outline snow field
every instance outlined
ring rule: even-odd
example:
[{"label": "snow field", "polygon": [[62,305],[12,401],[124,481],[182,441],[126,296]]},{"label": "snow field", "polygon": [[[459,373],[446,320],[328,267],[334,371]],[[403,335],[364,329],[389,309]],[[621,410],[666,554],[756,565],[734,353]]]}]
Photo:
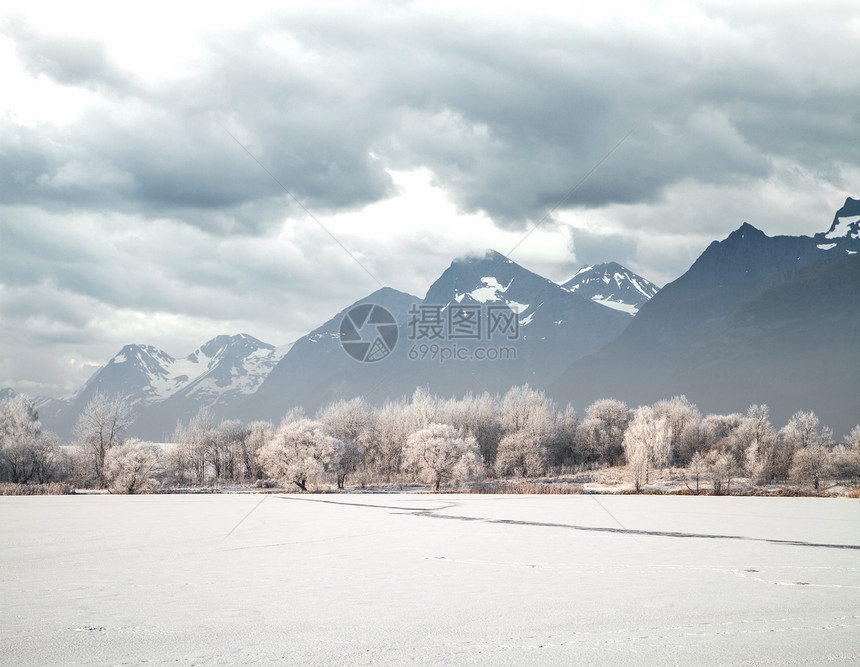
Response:
[{"label": "snow field", "polygon": [[857,664],[860,657],[860,501],[842,499],[591,496],[327,495],[181,495],[0,498],[0,664],[104,664],[108,663],[241,664],[252,662],[294,664],[795,664],[800,663]]}]

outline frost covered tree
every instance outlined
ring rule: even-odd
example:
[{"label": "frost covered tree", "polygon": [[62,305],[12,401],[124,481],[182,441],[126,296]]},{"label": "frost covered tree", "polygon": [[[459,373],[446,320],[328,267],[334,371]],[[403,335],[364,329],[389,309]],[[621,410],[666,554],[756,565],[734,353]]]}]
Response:
[{"label": "frost covered tree", "polygon": [[547,448],[553,442],[556,431],[556,405],[540,391],[532,389],[526,384],[509,390],[501,400],[500,423],[503,435],[499,441],[495,465],[497,473],[503,475],[536,476],[546,472],[547,462]]},{"label": "frost covered tree", "polygon": [[589,461],[601,461],[612,466],[619,461],[624,453],[623,446],[624,435],[630,419],[630,412],[625,403],[612,399],[601,399],[591,404],[586,410],[585,418],[581,425],[581,433],[587,452],[586,456]]},{"label": "frost covered tree", "polygon": [[477,477],[482,472],[482,465],[479,446],[473,436],[462,437],[455,428],[446,424],[434,423],[408,436],[404,453],[404,459],[406,464],[417,473],[420,478],[432,485],[434,492],[439,490],[442,483],[448,481],[463,481]]},{"label": "frost covered tree", "polygon": [[248,434],[242,444],[241,454],[242,466],[248,479],[255,481],[262,479],[263,475],[262,464],[260,458],[260,452],[263,446],[271,439],[274,434],[274,427],[270,422],[262,421],[254,421],[248,427]]},{"label": "frost covered tree", "polygon": [[777,435],[769,419],[769,409],[767,405],[752,405],[731,436],[729,445],[737,463],[744,465],[751,478],[755,483],[762,484],[774,479],[777,474],[777,464],[779,457]]},{"label": "frost covered tree", "polygon": [[514,433],[520,431],[526,431],[538,437],[546,439],[552,432],[557,409],[555,403],[546,397],[543,392],[533,389],[526,385],[511,388],[502,399],[500,419],[502,428],[505,433]]},{"label": "frost covered tree", "polygon": [[648,482],[649,470],[653,467],[661,468],[668,464],[672,455],[672,436],[671,429],[665,417],[657,417],[652,409],[648,407],[640,407],[633,412],[633,417],[626,430],[623,441],[623,447],[629,470],[634,483],[635,490],[639,492],[643,484]]},{"label": "frost covered tree", "polygon": [[452,399],[446,402],[441,408],[443,415],[439,421],[454,426],[461,434],[474,436],[479,445],[484,465],[490,467],[494,464],[501,434],[501,426],[497,415],[500,409],[498,397],[492,396],[486,392],[476,397],[470,394],[460,400]]},{"label": "frost covered tree", "polygon": [[76,430],[78,442],[85,455],[89,457],[93,470],[93,475],[99,487],[103,487],[105,483],[105,472],[104,465],[107,452],[112,448],[122,443],[124,433],[132,421],[130,408],[127,398],[120,396],[111,397],[98,392],[83,410],[78,420]]},{"label": "frost covered tree", "polygon": [[796,452],[813,445],[826,445],[832,442],[832,430],[821,425],[818,417],[812,412],[799,411],[792,416],[788,423],[779,433],[779,445],[775,456],[774,467],[774,477],[778,479],[785,479],[789,476],[790,468]]},{"label": "frost covered tree", "polygon": [[0,479],[6,479],[14,483],[26,483],[33,475],[33,452],[40,434],[40,423],[32,402],[19,395],[0,402]]},{"label": "frost covered tree", "polygon": [[371,426],[371,418],[369,409],[362,398],[358,397],[349,400],[340,400],[327,406],[320,410],[317,416],[317,420],[326,426],[342,439],[358,443],[366,442]]},{"label": "frost covered tree", "polygon": [[215,448],[216,430],[211,414],[206,408],[201,408],[187,425],[179,424],[174,435],[174,447],[170,458],[173,469],[180,481],[203,485],[206,481],[209,461],[211,457],[210,452]]},{"label": "frost covered tree", "polygon": [[711,481],[714,495],[731,494],[731,482],[738,469],[738,464],[733,454],[728,451],[721,451],[714,449],[707,454],[706,461]]},{"label": "frost covered tree", "polygon": [[410,421],[411,432],[415,432],[424,428],[434,423],[438,422],[438,414],[440,406],[440,401],[437,396],[431,395],[427,389],[420,387],[414,391],[408,410],[408,417]]},{"label": "frost covered tree", "polygon": [[693,490],[697,496],[700,492],[700,488],[701,482],[706,476],[708,472],[707,457],[697,450],[691,458],[688,468],[688,476],[695,486],[694,490],[690,486],[688,481],[686,484],[689,490]]},{"label": "frost covered tree", "polygon": [[533,477],[544,474],[547,466],[546,448],[539,435],[526,430],[522,430],[506,434],[499,443],[495,465],[496,474],[500,476]]},{"label": "frost covered tree", "polygon": [[665,400],[661,400],[654,404],[653,410],[656,417],[665,419],[672,433],[672,449],[676,462],[683,465],[690,461],[699,443],[701,436],[699,429],[702,417],[695,405],[689,402],[684,395]]},{"label": "frost covered tree", "polygon": [[271,478],[278,479],[287,484],[294,484],[302,491],[308,491],[311,486],[320,483],[335,474],[336,468],[344,447],[344,442],[333,434],[329,429],[319,422],[303,418],[296,421],[284,422],[275,433],[273,437],[262,449],[260,453],[264,471]]},{"label": "frost covered tree", "polygon": [[852,430],[845,438],[844,447],[846,451],[845,455],[848,474],[860,478],[860,425],[856,425]]},{"label": "frost covered tree", "polygon": [[702,437],[702,441],[699,446],[699,451],[706,455],[710,450],[717,448],[725,448],[729,443],[734,432],[739,426],[743,416],[737,412],[729,415],[722,415],[712,414],[708,415],[701,421]]},{"label": "frost covered tree", "polygon": [[366,478],[365,462],[366,444],[373,438],[373,421],[370,413],[364,401],[360,397],[347,401],[340,401],[330,405],[319,412],[317,419],[343,441],[344,446],[336,466],[337,487],[343,489],[347,476],[360,471],[363,478]]},{"label": "frost covered tree", "polygon": [[574,466],[582,462],[582,457],[580,435],[580,426],[578,416],[572,406],[567,405],[564,411],[560,412],[556,415],[553,433],[547,448],[548,467],[560,469],[566,466]]},{"label": "frost covered tree", "polygon": [[105,479],[109,489],[115,493],[135,494],[155,486],[154,472],[160,461],[160,449],[155,445],[134,439],[130,439],[121,445],[116,446],[108,450],[105,457]]},{"label": "frost covered tree", "polygon": [[243,453],[246,439],[250,436],[250,429],[237,420],[225,420],[220,423],[216,430],[212,455],[216,478],[238,482],[245,481],[247,474],[244,465]]},{"label": "frost covered tree", "polygon": [[822,481],[829,476],[831,469],[828,450],[822,444],[811,444],[796,451],[794,457],[790,472],[791,478],[800,484],[811,485],[816,493],[820,490]]},{"label": "frost covered tree", "polygon": [[399,480],[402,469],[402,452],[408,436],[413,432],[409,404],[402,400],[395,402],[388,401],[371,414],[370,435],[365,447],[365,465],[369,478],[388,482]]}]

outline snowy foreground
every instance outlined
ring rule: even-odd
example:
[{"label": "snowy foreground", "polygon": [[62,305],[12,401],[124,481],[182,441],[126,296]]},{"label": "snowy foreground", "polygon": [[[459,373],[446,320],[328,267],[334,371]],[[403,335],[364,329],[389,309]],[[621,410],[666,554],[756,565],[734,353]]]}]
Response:
[{"label": "snowy foreground", "polygon": [[374,495],[156,495],[152,496],[0,497],[0,663],[8,665],[78,663],[281,664],[755,664],[860,663],[860,501],[844,499],[721,497]]}]

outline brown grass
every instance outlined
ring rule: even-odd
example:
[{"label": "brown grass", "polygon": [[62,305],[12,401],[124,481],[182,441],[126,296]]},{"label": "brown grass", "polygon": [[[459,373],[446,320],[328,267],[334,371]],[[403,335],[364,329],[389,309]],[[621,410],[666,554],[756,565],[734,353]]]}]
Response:
[{"label": "brown grass", "polygon": [[65,495],[74,494],[74,490],[69,484],[58,482],[53,483],[35,484],[0,483],[0,496],[19,496],[42,495]]},{"label": "brown grass", "polygon": [[563,495],[570,495],[583,493],[580,485],[557,484],[521,481],[502,481],[500,482],[488,482],[469,487],[468,494],[503,494],[507,495],[528,494]]}]

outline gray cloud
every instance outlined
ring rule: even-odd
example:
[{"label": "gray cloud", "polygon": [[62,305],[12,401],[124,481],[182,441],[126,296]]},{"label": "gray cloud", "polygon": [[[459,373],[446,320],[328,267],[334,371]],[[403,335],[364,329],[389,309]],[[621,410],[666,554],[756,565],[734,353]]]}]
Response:
[{"label": "gray cloud", "polygon": [[[115,342],[99,323],[123,310],[198,319],[208,326],[255,323],[267,331],[302,333],[376,287],[229,135],[228,131],[316,216],[355,211],[397,193],[389,170],[427,169],[436,185],[465,213],[486,213],[500,230],[525,230],[570,195],[546,226],[569,213],[594,221],[589,229],[574,229],[570,256],[556,271],[602,261],[622,261],[658,283],[679,275],[705,245],[748,220],[770,234],[818,232],[847,194],[859,195],[852,180],[860,171],[860,54],[850,27],[860,16],[852,3],[795,4],[789,12],[702,2],[688,24],[668,18],[641,25],[620,15],[612,22],[565,20],[444,13],[411,5],[342,9],[334,13],[302,7],[207,37],[199,61],[167,78],[150,81],[122,68],[102,42],[41,32],[20,19],[2,25],[24,72],[91,93],[94,101],[66,125],[24,124],[0,115],[0,307],[8,331],[3,354],[15,358],[26,348],[32,364],[49,343],[91,359],[97,344],[82,349],[84,339]],[[420,233],[395,247],[383,242],[365,262],[381,276],[403,281],[419,293],[448,261],[432,234]],[[419,223],[407,216],[396,224],[408,230]],[[359,221],[372,234],[374,220]]]},{"label": "gray cloud", "polygon": [[[500,225],[521,227],[549,210],[634,127],[633,135],[568,200],[568,208],[655,201],[670,186],[686,178],[708,183],[764,177],[773,169],[769,156],[782,156],[819,170],[839,159],[857,161],[859,149],[844,140],[860,131],[856,112],[860,83],[845,62],[852,50],[847,47],[838,55],[844,77],[817,81],[814,75],[832,56],[819,53],[815,66],[793,51],[796,26],[773,16],[765,34],[752,18],[738,22],[734,32],[702,35],[700,44],[685,34],[672,39],[623,26],[614,32],[569,22],[528,34],[502,22],[488,29],[454,17],[390,18],[299,13],[209,40],[210,57],[194,75],[159,87],[143,88],[111,65],[99,44],[14,32],[24,65],[65,84],[96,82],[130,94],[90,113],[61,135],[46,137],[44,129],[6,133],[5,166],[15,183],[3,193],[20,201],[58,200],[73,206],[111,205],[120,210],[165,211],[215,233],[264,232],[290,207],[280,190],[218,126],[225,125],[305,204],[321,213],[353,208],[391,195],[391,183],[383,168],[429,167],[465,211],[486,211]],[[834,48],[850,46],[838,29],[828,37]],[[277,48],[277,39],[292,45],[287,51]]]}]

